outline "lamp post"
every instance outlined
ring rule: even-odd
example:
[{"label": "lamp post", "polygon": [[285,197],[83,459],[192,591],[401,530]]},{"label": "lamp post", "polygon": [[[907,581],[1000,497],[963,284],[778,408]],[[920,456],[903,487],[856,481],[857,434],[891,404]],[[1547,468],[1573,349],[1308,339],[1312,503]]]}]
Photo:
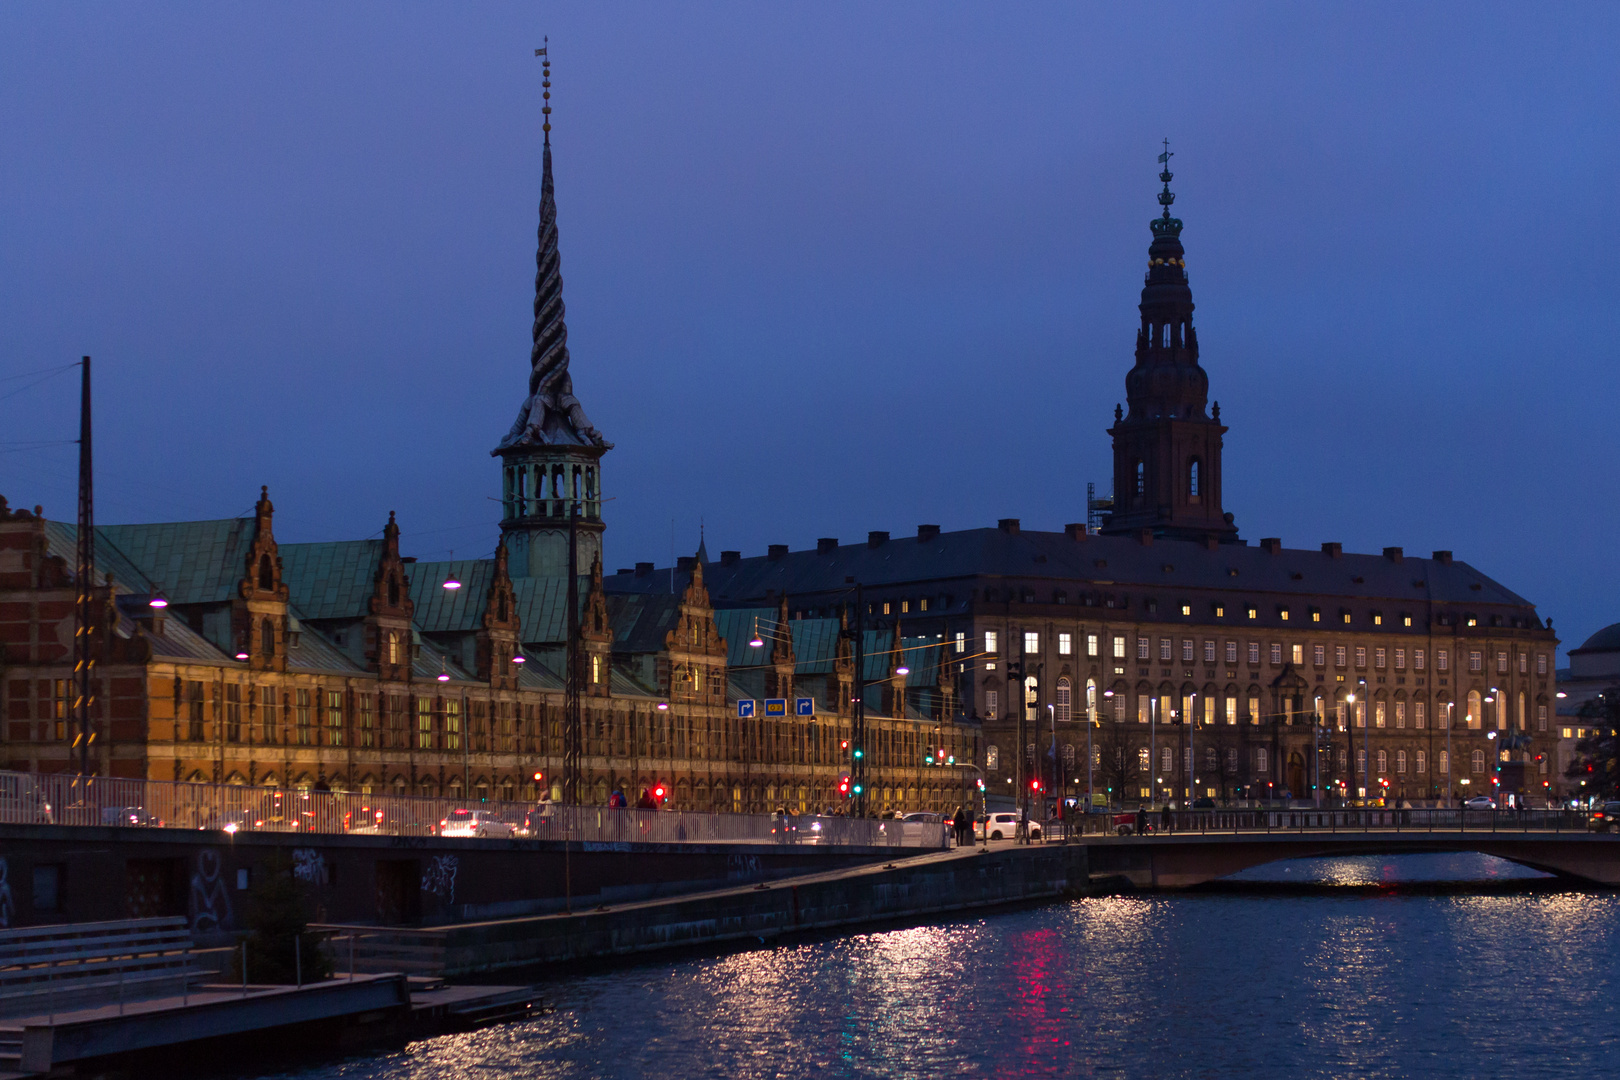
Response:
[{"label": "lamp post", "polygon": [[1501,693],[1497,687],[1491,687],[1489,696],[1485,697],[1485,702],[1494,704],[1496,729],[1487,733],[1487,738],[1490,742],[1493,761],[1493,774],[1492,797],[1500,804],[1502,797],[1500,782],[1500,768],[1501,750],[1496,741],[1498,732],[1504,728],[1501,707]]},{"label": "lamp post", "polygon": [[1150,698],[1150,752],[1149,773],[1153,778],[1151,797],[1150,801],[1157,799],[1160,779],[1157,774],[1158,766],[1156,739],[1156,721],[1158,697],[1157,692],[1152,692]]},{"label": "lamp post", "polygon": [[[1062,788],[1058,772],[1060,765],[1056,736],[1055,719],[1055,704],[1049,702],[1048,707],[1051,732],[1051,747],[1053,783],[1051,789],[1054,798],[1061,802],[1061,792]],[[1044,813],[1044,799],[1042,805]]]},{"label": "lamp post", "polygon": [[1363,708],[1362,723],[1364,734],[1364,779],[1363,806],[1365,807],[1371,794],[1370,775],[1371,762],[1370,745],[1371,714],[1370,703],[1367,696],[1365,678],[1358,678],[1358,685],[1361,691],[1361,703]]}]

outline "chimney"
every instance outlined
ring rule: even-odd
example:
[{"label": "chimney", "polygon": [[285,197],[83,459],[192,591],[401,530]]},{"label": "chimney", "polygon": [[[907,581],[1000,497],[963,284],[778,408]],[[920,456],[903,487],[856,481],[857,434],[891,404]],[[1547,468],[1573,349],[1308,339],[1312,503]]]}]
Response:
[{"label": "chimney", "polygon": [[824,538],[818,538],[816,550],[818,554],[827,554],[835,551],[838,547],[838,542],[837,538]]},{"label": "chimney", "polygon": [[1212,533],[1205,536],[1205,545],[1208,550],[1215,551],[1219,549],[1220,541],[1217,535]]},{"label": "chimney", "polygon": [[1143,528],[1137,529],[1137,538],[1139,543],[1143,546],[1151,546],[1153,539],[1153,533],[1151,528]]},{"label": "chimney", "polygon": [[1087,527],[1084,523],[1069,523],[1064,526],[1064,532],[1067,538],[1074,541],[1083,541],[1087,539],[1089,535]]},{"label": "chimney", "polygon": [[1336,559],[1342,557],[1342,544],[1335,542],[1326,542],[1322,544],[1322,552],[1330,557]]},{"label": "chimney", "polygon": [[1433,560],[1442,564],[1450,565],[1453,560],[1453,553],[1449,550],[1437,550],[1432,553]]},{"label": "chimney", "polygon": [[680,556],[677,560],[677,570],[684,572],[692,571],[696,565],[697,560],[695,556]]},{"label": "chimney", "polygon": [[941,528],[937,525],[919,525],[917,532],[917,537],[919,542],[926,542],[939,536]]},{"label": "chimney", "polygon": [[1399,563],[1403,561],[1403,549],[1400,547],[1385,547],[1383,550],[1384,556],[1392,562]]},{"label": "chimney", "polygon": [[635,572],[632,568],[623,567],[617,568],[615,572],[616,576],[623,575],[631,575]]},{"label": "chimney", "polygon": [[654,564],[651,562],[636,562],[634,573],[636,577],[644,577],[650,575],[654,569]]},{"label": "chimney", "polygon": [[1274,537],[1261,539],[1260,548],[1268,554],[1276,555],[1281,553],[1282,545],[1280,538]]},{"label": "chimney", "polygon": [[740,551],[733,550],[729,551],[722,550],[721,555],[721,566],[735,566],[738,562],[740,558]]},{"label": "chimney", "polygon": [[784,544],[771,544],[768,548],[768,558],[772,560],[779,560],[787,555],[788,551],[788,545]]},{"label": "chimney", "polygon": [[888,542],[891,534],[887,531],[869,531],[868,536],[868,544],[869,548],[876,548]]},{"label": "chimney", "polygon": [[1012,534],[1016,534],[1020,532],[1020,519],[1014,518],[998,519],[998,530]]}]

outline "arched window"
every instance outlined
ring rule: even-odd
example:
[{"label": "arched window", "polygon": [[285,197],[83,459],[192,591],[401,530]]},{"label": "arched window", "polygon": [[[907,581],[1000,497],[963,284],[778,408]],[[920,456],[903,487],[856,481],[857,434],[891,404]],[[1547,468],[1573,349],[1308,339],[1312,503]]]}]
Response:
[{"label": "arched window", "polygon": [[1439,753],[1439,773],[1449,775],[1450,767],[1449,752],[1442,749]]},{"label": "arched window", "polygon": [[1139,495],[1145,494],[1145,462],[1138,460],[1135,464],[1135,493]]},{"label": "arched window", "polygon": [[399,664],[399,633],[391,630],[388,635],[387,644],[387,662],[390,664]]},{"label": "arched window", "polygon": [[1483,750],[1472,750],[1470,763],[1473,774],[1480,774],[1484,772],[1485,756]]},{"label": "arched window", "polygon": [[1065,743],[1062,748],[1062,756],[1065,769],[1072,773],[1075,764],[1076,756],[1074,744]]},{"label": "arched window", "polygon": [[999,747],[994,744],[989,744],[986,750],[986,767],[987,771],[999,771]]},{"label": "arched window", "polygon": [[1423,774],[1427,772],[1427,756],[1426,751],[1420,749],[1415,752],[1415,771],[1419,774]]},{"label": "arched window", "polygon": [[1200,461],[1195,457],[1189,464],[1188,479],[1189,497],[1194,500],[1200,499]]},{"label": "arched window", "polygon": [[1146,747],[1141,747],[1138,751],[1138,767],[1140,772],[1144,774],[1149,773],[1151,766],[1150,750]]},{"label": "arched window", "polygon": [[272,657],[275,652],[275,631],[272,619],[265,618],[261,623],[261,653],[266,657]]},{"label": "arched window", "polygon": [[1388,755],[1386,750],[1381,749],[1376,753],[1377,771],[1381,774],[1388,772]]},{"label": "arched window", "polygon": [[1480,693],[1476,690],[1470,690],[1467,696],[1466,703],[1466,727],[1471,730],[1478,730],[1482,725],[1482,699]]},{"label": "arched window", "polygon": [[274,590],[274,572],[269,553],[264,553],[260,556],[258,571],[258,584],[260,590]]},{"label": "arched window", "polygon": [[1056,688],[1055,713],[1057,722],[1068,722],[1071,718],[1071,685],[1068,677],[1063,677],[1058,680]]},{"label": "arched window", "polygon": [[1407,773],[1408,757],[1406,750],[1398,750],[1396,756],[1396,774],[1403,775]]}]

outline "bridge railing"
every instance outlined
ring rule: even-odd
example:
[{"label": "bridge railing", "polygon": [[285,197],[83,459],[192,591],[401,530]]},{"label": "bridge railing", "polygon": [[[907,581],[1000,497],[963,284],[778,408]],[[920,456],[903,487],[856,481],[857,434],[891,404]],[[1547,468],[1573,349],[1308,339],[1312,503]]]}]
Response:
[{"label": "bridge railing", "polygon": [[[1483,832],[1564,834],[1588,832],[1588,814],[1570,809],[1501,810],[1466,808],[1347,808],[1243,808],[1169,811],[1148,810],[1144,817],[1150,835],[1181,834],[1211,835],[1245,833]],[[1077,815],[1066,827],[1049,826],[1046,831],[1047,840],[1093,835],[1135,835],[1139,826],[1135,813]]]},{"label": "bridge railing", "polygon": [[402,795],[340,792],[0,771],[0,823],[215,830],[231,833],[268,832],[330,835],[452,836],[501,839],[512,837],[586,842],[757,843],[912,848],[945,848],[949,827],[937,823],[806,815],[757,815],[470,800]]}]

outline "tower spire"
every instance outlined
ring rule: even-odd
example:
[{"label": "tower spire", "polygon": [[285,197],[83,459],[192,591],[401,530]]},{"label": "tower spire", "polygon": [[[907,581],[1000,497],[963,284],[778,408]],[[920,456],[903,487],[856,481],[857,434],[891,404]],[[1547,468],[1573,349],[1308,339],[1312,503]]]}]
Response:
[{"label": "tower spire", "polygon": [[1139,309],[1140,319],[1133,366],[1126,377],[1127,403],[1123,416],[1117,408],[1112,429],[1115,459],[1114,510],[1101,531],[1108,533],[1132,533],[1145,528],[1157,535],[1190,539],[1235,539],[1236,527],[1222,509],[1220,460],[1224,427],[1208,410],[1208,375],[1199,363],[1199,342],[1191,319],[1194,310],[1181,239],[1184,222],[1170,214],[1176,195],[1170,190],[1172,153],[1166,138],[1158,158],[1161,214],[1150,221],[1152,239]]}]

